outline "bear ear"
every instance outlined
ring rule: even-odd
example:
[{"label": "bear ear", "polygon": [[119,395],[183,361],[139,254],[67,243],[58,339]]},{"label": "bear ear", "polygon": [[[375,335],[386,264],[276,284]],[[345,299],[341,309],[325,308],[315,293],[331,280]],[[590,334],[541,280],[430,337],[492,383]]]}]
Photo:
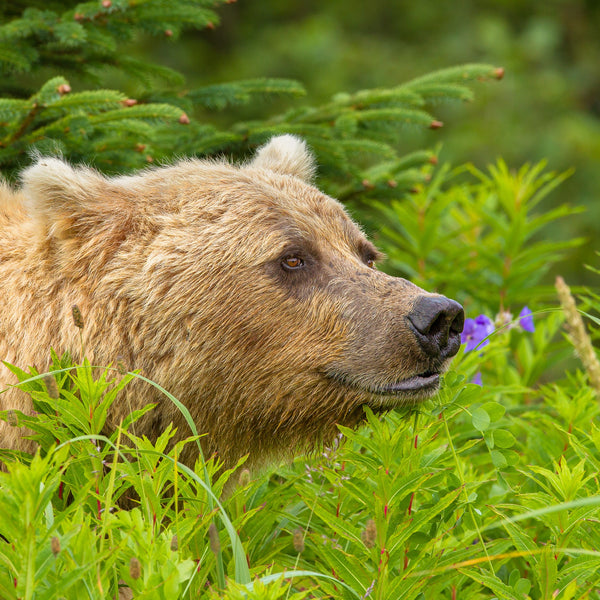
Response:
[{"label": "bear ear", "polygon": [[28,213],[37,221],[47,227],[52,235],[59,238],[73,237],[87,229],[96,227],[109,220],[109,215],[124,208],[123,202],[117,202],[115,195],[110,193],[110,182],[94,170],[84,167],[74,168],[60,159],[48,157],[38,157],[36,163],[21,173],[22,189]]},{"label": "bear ear", "polygon": [[258,149],[254,158],[248,166],[268,169],[278,173],[297,177],[310,184],[314,177],[316,167],[314,157],[303,140],[293,135],[281,135],[273,138],[267,143]]}]

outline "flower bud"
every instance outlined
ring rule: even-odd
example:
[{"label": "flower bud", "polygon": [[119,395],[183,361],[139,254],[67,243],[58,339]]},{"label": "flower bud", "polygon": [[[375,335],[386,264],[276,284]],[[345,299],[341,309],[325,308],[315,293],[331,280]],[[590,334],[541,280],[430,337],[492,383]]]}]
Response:
[{"label": "flower bud", "polygon": [[293,538],[293,547],[297,553],[302,553],[305,547],[304,542],[304,532],[302,528],[298,528],[294,531]]},{"label": "flower bud", "polygon": [[129,571],[131,578],[135,580],[139,579],[141,575],[141,565],[139,561],[135,556],[130,559]]},{"label": "flower bud", "polygon": [[211,523],[208,530],[210,546],[211,550],[215,556],[219,554],[220,550],[220,541],[218,531],[213,521]]},{"label": "flower bud", "polygon": [[240,487],[245,487],[250,481],[250,471],[247,469],[243,469],[240,473],[238,482]]},{"label": "flower bud", "polygon": [[53,375],[49,374],[45,374],[43,378],[48,394],[50,398],[57,399],[59,398],[59,392],[57,384],[55,379]]},{"label": "flower bud", "polygon": [[128,371],[128,369],[125,360],[122,356],[118,356],[116,362],[117,369],[118,371],[121,375],[125,375]]},{"label": "flower bud", "polygon": [[60,553],[61,549],[60,541],[58,537],[54,535],[51,539],[51,550],[53,555],[56,556]]},{"label": "flower bud", "polygon": [[7,422],[10,426],[14,427],[18,425],[18,420],[15,412],[13,409],[9,409],[6,414],[6,420]]},{"label": "flower bud", "polygon": [[569,338],[575,349],[586,371],[589,378],[590,386],[595,389],[597,395],[600,396],[600,364],[582,318],[578,310],[574,299],[568,286],[562,277],[556,276],[555,285],[561,306],[563,310],[569,334]]},{"label": "flower bud", "polygon": [[77,328],[82,329],[83,329],[84,325],[82,314],[78,306],[73,304],[72,309],[72,315],[74,324]]},{"label": "flower bud", "polygon": [[369,519],[366,524],[365,528],[361,535],[362,540],[364,544],[367,548],[372,548],[375,546],[377,538],[377,530],[375,521],[373,519]]}]

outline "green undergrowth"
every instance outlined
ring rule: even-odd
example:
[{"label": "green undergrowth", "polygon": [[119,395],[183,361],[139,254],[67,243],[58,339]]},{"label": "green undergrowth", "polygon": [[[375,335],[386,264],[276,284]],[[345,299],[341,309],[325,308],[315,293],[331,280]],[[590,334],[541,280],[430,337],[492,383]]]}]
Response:
[{"label": "green undergrowth", "polygon": [[[219,589],[228,598],[597,598],[600,584],[600,519],[598,397],[582,372],[574,371],[563,381],[533,389],[503,378],[503,373],[543,358],[563,318],[557,312],[538,318],[534,338],[516,329],[494,335],[480,356],[464,354],[447,376],[440,396],[416,413],[393,412],[381,417],[366,409],[366,425],[356,430],[341,428],[339,439],[318,456],[300,457],[293,463],[255,477],[242,468],[221,472],[213,457],[189,470],[176,460],[184,444],[195,444],[194,437],[166,449],[173,432],[169,427],[155,443],[134,434],[136,414],[109,434],[103,433],[115,393],[137,374],[72,364],[56,355],[49,375],[14,370],[34,399],[37,416],[5,415],[10,422],[33,429],[42,452],[8,461],[9,473],[0,473],[1,532],[6,541],[0,543],[0,597],[5,598],[114,598],[120,585],[127,585],[137,598],[219,597]],[[467,383],[473,369],[487,363],[484,386]],[[238,484],[234,491],[220,503],[218,499],[228,477]],[[55,381],[60,397],[54,398],[49,376]],[[509,365],[497,357],[510,357]]]},{"label": "green undergrowth", "polygon": [[[600,387],[596,375],[600,298],[596,292],[579,290],[577,312],[567,291],[559,286],[560,297],[539,278],[555,264],[574,242],[548,244],[543,227],[574,212],[566,207],[544,212],[543,200],[563,177],[544,172],[543,164],[512,171],[500,162],[485,173],[469,168],[453,171],[443,166],[432,172],[431,180],[401,201],[355,206],[390,259],[383,268],[463,300],[473,333],[459,352],[438,396],[417,408],[377,415],[365,408],[365,425],[355,430],[343,428],[332,445],[261,473],[249,473],[241,462],[236,469],[223,471],[215,457],[201,457],[201,434],[170,445],[175,432],[168,427],[156,441],[136,435],[136,422],[152,405],[115,424],[110,407],[126,385],[142,375],[113,366],[74,365],[69,357],[54,355],[48,373],[10,367],[35,404],[34,416],[6,410],[0,415],[14,427],[27,427],[41,448],[34,456],[2,451],[7,471],[0,474],[0,599],[118,598],[120,594],[147,599],[199,598],[260,599],[340,598],[357,599],[600,599]],[[177,460],[188,444],[197,447],[199,458],[192,469]],[[163,390],[191,422],[186,408]],[[586,315],[587,326],[576,323],[580,314]]]}]

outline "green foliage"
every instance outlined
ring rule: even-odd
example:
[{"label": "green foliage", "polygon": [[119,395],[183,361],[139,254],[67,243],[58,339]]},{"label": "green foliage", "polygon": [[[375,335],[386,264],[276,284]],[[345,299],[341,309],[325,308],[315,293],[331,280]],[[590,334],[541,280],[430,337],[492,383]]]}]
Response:
[{"label": "green foliage", "polygon": [[[124,584],[140,598],[356,598],[438,599],[495,597],[509,599],[598,598],[600,586],[599,520],[600,403],[584,372],[564,369],[565,359],[573,352],[569,341],[559,335],[564,316],[554,308],[534,307],[535,332],[526,331],[505,314],[509,306],[501,303],[503,263],[478,253],[471,258],[481,273],[490,273],[487,294],[481,294],[476,268],[462,283],[476,308],[489,314],[501,307],[496,330],[478,350],[459,353],[438,397],[415,411],[396,411],[380,417],[366,410],[366,425],[357,430],[341,428],[339,439],[319,456],[303,457],[270,473],[222,472],[212,458],[190,469],[176,460],[186,443],[197,444],[197,436],[173,445],[170,426],[155,442],[135,435],[135,422],[150,406],[118,424],[111,421],[111,404],[135,376],[151,383],[136,373],[72,364],[68,356],[53,356],[49,375],[10,367],[34,401],[35,416],[7,410],[0,416],[15,426],[28,426],[41,448],[36,457],[3,451],[9,473],[0,473],[0,532],[8,542],[0,542],[0,595],[4,598],[55,598],[58,583],[65,598],[113,598]],[[490,245],[501,237],[498,231],[521,231],[505,246],[528,276],[518,277],[503,299],[512,303],[544,297],[536,278],[540,260],[520,261],[535,252],[539,242],[530,233],[553,218],[569,216],[566,208],[537,215],[542,197],[559,179],[533,167],[511,174],[500,164],[487,175],[472,170],[474,182],[450,177],[436,192],[436,201],[446,208],[449,198],[462,200],[442,218],[452,231],[469,230],[468,215],[481,216]],[[407,238],[421,235],[417,222],[391,211],[386,223],[404,226]],[[426,276],[444,283],[444,264],[428,259]],[[583,307],[595,320],[600,307],[597,294],[588,293]],[[452,257],[468,250],[471,238],[454,235]],[[419,244],[402,249],[408,261],[418,259]],[[225,499],[217,500],[229,478],[238,483]],[[467,383],[479,373],[483,386]],[[185,407],[163,390],[185,415]],[[521,198],[520,210],[514,210],[514,198]],[[546,259],[552,264],[560,255],[555,252]]]},{"label": "green foliage", "polygon": [[[403,129],[400,155],[443,139],[442,159],[455,165],[473,161],[480,170],[501,156],[512,166],[546,159],[558,172],[574,167],[576,173],[554,194],[554,204],[575,201],[588,209],[586,213],[547,231],[550,236],[585,237],[592,242],[600,237],[600,205],[598,201],[598,163],[600,159],[600,70],[596,67],[600,53],[600,3],[592,0],[508,1],[456,0],[452,2],[391,2],[387,0],[330,0],[326,2],[263,0],[259,2],[237,2],[221,10],[222,26],[215,36],[184,35],[181,53],[173,56],[192,82],[227,80],[264,74],[296,78],[304,83],[315,101],[323,101],[342,90],[368,89],[411,79],[431,70],[474,60],[504,66],[507,75],[500,86],[478,86],[473,103],[435,101],[435,115],[447,125],[443,131],[431,134],[415,127]],[[584,268],[591,250],[583,245],[569,256],[568,264],[572,285],[595,285],[595,280]],[[152,51],[157,58],[169,50],[164,45]],[[233,122],[244,110],[229,117]],[[193,64],[183,60],[193,54]]]},{"label": "green foliage", "polygon": [[[304,136],[318,155],[320,186],[344,201],[364,222],[390,259],[384,268],[464,301],[469,318],[483,313],[494,319],[496,329],[477,350],[459,353],[437,399],[415,408],[377,416],[366,410],[364,428],[343,430],[331,448],[262,474],[249,474],[241,465],[229,472],[201,454],[193,469],[178,462],[184,446],[200,444],[188,411],[166,390],[161,390],[186,418],[195,436],[174,444],[171,426],[154,441],[136,435],[134,423],[154,406],[148,406],[118,423],[111,418],[111,405],[135,377],[159,388],[142,376],[53,355],[49,374],[9,366],[34,403],[35,415],[3,410],[0,417],[15,427],[26,427],[41,448],[35,456],[3,450],[0,455],[8,470],[0,472],[0,598],[116,598],[124,585],[138,598],[253,598],[502,599],[600,598],[600,493],[597,475],[600,468],[599,397],[587,373],[572,367],[572,343],[560,334],[564,316],[540,278],[580,240],[548,244],[543,238],[548,225],[563,226],[578,208],[546,208],[547,196],[569,175],[545,172],[543,162],[513,171],[501,160],[489,168],[437,166],[437,150],[400,150],[405,131],[441,126],[431,111],[440,99],[468,101],[477,80],[500,78],[501,71],[488,65],[468,65],[441,70],[388,89],[366,89],[265,114],[265,100],[294,101],[305,93],[303,85],[289,79],[257,78],[186,88],[179,73],[127,54],[124,44],[142,33],[174,39],[184,30],[216,23],[213,0],[69,3],[12,2],[0,27],[0,167],[12,177],[34,149],[93,164],[106,172],[126,171],[177,155],[229,154],[240,159],[272,134],[290,132]],[[140,81],[135,100],[123,92],[84,87],[105,69]],[[584,292],[581,306],[593,325],[591,340],[600,340],[600,297],[594,290]],[[526,303],[534,310],[535,332],[526,332],[512,316]],[[226,109],[258,107],[251,117],[224,124]]]},{"label": "green foliage", "polygon": [[[194,438],[170,445],[174,432],[169,426],[155,442],[134,435],[136,420],[154,406],[148,406],[132,415],[116,428],[107,424],[108,412],[118,393],[137,375],[133,372],[115,376],[116,369],[95,369],[87,362],[77,368],[67,356],[54,356],[50,373],[40,374],[33,368],[29,373],[10,366],[32,398],[36,414],[30,417],[17,411],[3,411],[2,416],[18,426],[26,426],[33,431],[44,459],[38,454],[32,458],[17,454],[24,462],[12,462],[10,452],[5,451],[3,459],[11,465],[9,473],[0,473],[0,508],[11,513],[2,524],[2,536],[15,541],[1,561],[9,570],[0,570],[0,588],[3,598],[55,598],[57,581],[65,582],[60,588],[72,597],[88,596],[103,598],[106,590],[113,589],[122,578],[139,597],[166,598],[181,595],[196,577],[203,584],[211,571],[217,572],[220,553],[205,555],[208,527],[218,511],[232,542],[231,564],[242,561],[242,568],[235,568],[239,581],[248,582],[245,554],[239,554],[236,528],[246,515],[234,526],[222,510],[218,498],[229,476],[229,471],[215,477],[218,467],[213,460],[198,463],[196,472],[176,462],[184,445],[194,442]],[[193,559],[178,552],[179,544],[200,554]],[[141,562],[141,576],[132,575],[132,559]],[[117,502],[124,506],[136,506],[129,511],[114,511]],[[17,489],[7,484],[14,476],[20,481]]]},{"label": "green foliage", "polygon": [[[407,277],[417,284],[475,304],[475,309],[496,308],[499,304],[500,309],[534,302],[555,292],[539,285],[552,265],[564,256],[567,251],[582,244],[582,239],[557,240],[549,241],[543,234],[548,227],[559,220],[581,212],[581,208],[565,205],[541,212],[540,205],[547,197],[569,174],[544,173],[545,163],[524,166],[517,171],[510,170],[504,161],[500,160],[485,173],[469,165],[452,172],[447,164],[434,172],[430,182],[418,187],[401,200],[381,201],[379,195],[364,194],[362,200],[367,206],[365,217],[370,222],[377,240],[387,250],[389,261],[385,268],[394,274]],[[454,275],[449,279],[444,265],[452,265]],[[479,282],[477,288],[472,285],[474,278]]]},{"label": "green foliage", "polygon": [[[256,108],[275,98],[292,99],[305,95],[304,87],[294,80],[263,77],[185,88],[182,75],[148,60],[139,59],[127,53],[125,44],[141,33],[175,39],[180,31],[214,26],[218,19],[211,9],[221,3],[215,0],[189,0],[177,3],[152,0],[136,3],[114,0],[106,2],[89,2],[60,10],[57,2],[53,9],[26,8],[21,15],[0,25],[0,117],[0,167],[5,177],[14,177],[18,169],[26,164],[33,148],[44,154],[59,152],[72,161],[90,163],[107,173],[124,172],[183,155],[227,154],[240,159],[273,134],[289,132],[304,136],[317,154],[323,188],[345,200],[371,189],[396,197],[425,179],[424,168],[435,159],[433,152],[420,152],[401,157],[396,146],[405,127],[438,128],[442,125],[427,108],[441,98],[465,101],[471,98],[473,81],[500,78],[503,71],[488,65],[467,65],[442,70],[389,89],[369,89],[350,94],[337,94],[330,102],[294,107],[275,116],[264,114],[256,120],[244,120],[222,127],[218,113],[224,109],[249,104]],[[112,89],[83,89],[90,81],[95,82],[108,68],[122,77],[139,80],[135,99]]]}]

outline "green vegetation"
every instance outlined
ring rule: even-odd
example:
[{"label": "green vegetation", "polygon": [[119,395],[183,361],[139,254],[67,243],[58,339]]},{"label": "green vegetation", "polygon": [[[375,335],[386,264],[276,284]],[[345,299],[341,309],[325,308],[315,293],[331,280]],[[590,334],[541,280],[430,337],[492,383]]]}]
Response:
[{"label": "green vegetation", "polygon": [[[600,516],[600,494],[597,477],[600,458],[598,362],[595,353],[585,349],[585,334],[574,321],[573,310],[564,314],[537,283],[541,258],[553,262],[545,243],[530,241],[535,230],[553,218],[563,219],[568,210],[541,212],[542,196],[561,179],[532,168],[511,174],[499,166],[467,183],[430,184],[435,190],[437,218],[451,228],[453,255],[468,256],[471,272],[463,265],[460,283],[447,282],[450,292],[457,286],[478,311],[503,305],[493,333],[475,349],[461,351],[439,397],[412,413],[393,412],[380,418],[367,411],[368,424],[357,431],[343,429],[333,447],[256,477],[243,469],[222,473],[211,457],[191,470],[177,462],[182,443],[167,451],[169,429],[154,443],[135,435],[136,414],[113,430],[110,426],[110,406],[119,390],[138,374],[71,364],[68,357],[54,357],[50,375],[12,368],[34,400],[38,414],[31,418],[12,411],[3,415],[10,423],[31,428],[42,449],[41,456],[13,458],[5,451],[10,473],[0,473],[1,534],[10,542],[0,545],[0,595],[4,598],[112,598],[125,582],[139,598],[195,597],[260,598],[457,598],[598,598],[600,586],[600,557],[597,521]],[[400,247],[404,264],[414,264],[443,281],[444,270],[433,259],[449,243],[444,229],[433,240],[429,253]],[[405,205],[399,202],[396,215],[388,214],[387,223],[406,228],[406,237],[421,249],[419,224],[403,218]],[[570,341],[559,332],[566,318],[579,354],[587,359],[587,370],[564,368],[564,359],[574,351]],[[523,300],[536,303],[533,333],[506,313],[518,311]],[[589,293],[583,305],[599,332],[600,298]],[[506,250],[514,259],[515,270],[508,269],[493,240],[512,239]],[[220,505],[218,498],[228,477],[239,485]],[[469,253],[475,242],[490,252]],[[477,377],[483,385],[467,383]]]},{"label": "green vegetation", "polygon": [[[275,132],[292,132],[305,136],[318,156],[320,186],[348,204],[389,258],[382,268],[461,300],[470,319],[485,314],[495,330],[475,348],[459,353],[438,397],[419,408],[378,416],[366,411],[366,425],[355,431],[343,429],[334,445],[258,475],[239,468],[224,473],[212,457],[200,458],[193,470],[177,462],[183,444],[199,444],[201,436],[169,447],[170,429],[154,442],[135,435],[137,413],[119,425],[111,422],[111,405],[121,389],[140,374],[114,366],[73,365],[68,356],[53,356],[49,373],[13,368],[22,388],[31,394],[37,413],[32,418],[10,410],[0,414],[9,423],[31,429],[42,450],[34,457],[3,451],[9,472],[0,472],[0,593],[1,599],[116,598],[129,587],[135,598],[332,598],[429,599],[482,598],[563,600],[600,597],[600,429],[600,372],[596,349],[600,335],[600,295],[588,290],[578,296],[579,313],[560,279],[558,294],[543,276],[560,272],[559,262],[583,241],[570,239],[549,243],[544,232],[566,229],[580,209],[552,202],[569,173],[551,173],[542,162],[512,170],[501,160],[487,168],[437,164],[438,149],[403,149],[402,132],[438,126],[431,105],[440,98],[462,100],[485,88],[475,80],[499,78],[497,66],[474,65],[445,69],[391,88],[337,94],[332,100],[294,104],[304,88],[295,81],[258,78],[186,89],[180,74],[146,61],[132,59],[121,50],[138,32],[174,39],[182,30],[217,22],[213,1],[161,2],[112,2],[28,4],[26,16],[15,2],[0,29],[0,169],[11,178],[28,160],[28,151],[59,149],[69,160],[89,162],[107,173],[127,171],[178,155],[226,154],[241,158]],[[105,68],[140,80],[137,97],[95,85]],[[228,123],[213,111],[252,108],[252,113]],[[526,304],[533,312],[533,329],[516,316]],[[597,256],[589,255],[590,277],[600,276]],[[220,497],[228,479],[237,485],[229,495]],[[588,328],[577,320],[584,313]]]}]

